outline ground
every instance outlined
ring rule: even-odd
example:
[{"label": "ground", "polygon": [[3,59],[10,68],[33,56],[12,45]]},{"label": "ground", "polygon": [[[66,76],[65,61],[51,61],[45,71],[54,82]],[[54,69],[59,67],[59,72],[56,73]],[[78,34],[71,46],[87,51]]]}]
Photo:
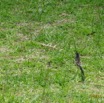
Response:
[{"label": "ground", "polygon": [[[37,0],[0,0],[0,7],[0,99],[1,103],[103,103],[104,101],[104,38],[104,1],[102,0],[56,0],[43,0],[45,1]],[[81,64],[84,69],[86,79],[83,83],[81,80],[81,76],[80,71],[75,64],[74,60],[75,58],[75,51],[77,51],[80,55],[81,60]]]}]

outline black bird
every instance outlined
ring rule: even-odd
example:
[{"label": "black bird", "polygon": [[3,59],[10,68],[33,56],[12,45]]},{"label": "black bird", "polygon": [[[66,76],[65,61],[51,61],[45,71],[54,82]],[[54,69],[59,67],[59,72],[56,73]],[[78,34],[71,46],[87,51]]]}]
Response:
[{"label": "black bird", "polygon": [[75,64],[77,65],[81,72],[82,81],[86,80],[85,79],[84,71],[81,65],[80,58],[80,56],[78,52],[76,50],[75,57]]}]

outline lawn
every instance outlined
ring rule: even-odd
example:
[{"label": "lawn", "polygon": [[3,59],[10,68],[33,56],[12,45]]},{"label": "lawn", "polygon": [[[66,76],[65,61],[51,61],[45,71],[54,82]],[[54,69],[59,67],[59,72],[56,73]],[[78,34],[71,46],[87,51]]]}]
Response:
[{"label": "lawn", "polygon": [[[0,103],[104,103],[104,0],[0,0]],[[81,64],[84,69],[85,77],[85,81],[81,81],[81,73],[79,68],[75,64],[75,50],[80,54]]]}]

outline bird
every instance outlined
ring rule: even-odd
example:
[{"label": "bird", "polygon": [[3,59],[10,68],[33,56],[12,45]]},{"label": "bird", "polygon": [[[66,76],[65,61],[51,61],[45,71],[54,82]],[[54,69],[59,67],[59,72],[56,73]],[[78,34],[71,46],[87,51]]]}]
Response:
[{"label": "bird", "polygon": [[80,55],[76,50],[75,55],[75,62],[76,66],[80,69],[81,73],[81,76],[83,82],[85,79],[84,69],[82,68],[80,60]]}]

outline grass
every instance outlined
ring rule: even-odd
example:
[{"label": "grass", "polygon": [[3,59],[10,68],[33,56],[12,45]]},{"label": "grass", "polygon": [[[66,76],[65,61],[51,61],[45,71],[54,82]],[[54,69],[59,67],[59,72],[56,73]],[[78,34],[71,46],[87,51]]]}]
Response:
[{"label": "grass", "polygon": [[[43,0],[45,1],[37,0],[1,0],[0,3],[0,99],[1,103],[103,103],[104,101],[104,42],[103,38],[104,38],[104,5],[104,0],[74,0],[76,1],[70,0]],[[75,50],[77,50],[81,56],[81,60],[83,68],[84,68],[85,74],[86,79],[84,83],[81,82],[80,72],[74,64]],[[94,34],[91,32],[95,32]]]}]

